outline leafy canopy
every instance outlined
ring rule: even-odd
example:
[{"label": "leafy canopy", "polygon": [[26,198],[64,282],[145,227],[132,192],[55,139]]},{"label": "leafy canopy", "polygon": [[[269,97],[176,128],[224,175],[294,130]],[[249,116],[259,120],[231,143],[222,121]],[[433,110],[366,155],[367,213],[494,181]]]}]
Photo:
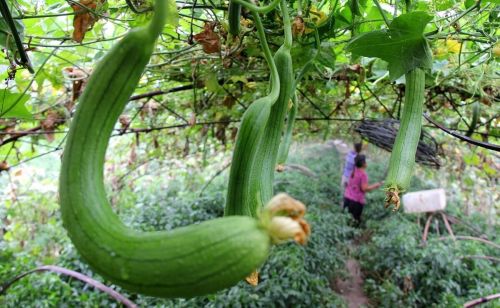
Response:
[{"label": "leafy canopy", "polygon": [[348,44],[347,49],[355,55],[369,57],[376,57],[388,62],[389,77],[393,80],[399,78],[400,76],[417,67],[424,68],[432,68],[432,53],[427,41],[423,34],[423,32],[428,22],[432,20],[431,16],[424,12],[417,11],[410,13],[401,15],[394,19],[387,29],[373,31],[361,34]]}]

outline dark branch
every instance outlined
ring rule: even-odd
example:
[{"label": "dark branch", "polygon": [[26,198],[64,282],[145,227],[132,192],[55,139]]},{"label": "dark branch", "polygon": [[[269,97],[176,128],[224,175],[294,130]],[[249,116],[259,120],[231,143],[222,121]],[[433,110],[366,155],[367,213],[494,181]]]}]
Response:
[{"label": "dark branch", "polygon": [[35,72],[32,66],[28,56],[25,50],[19,34],[16,29],[15,24],[7,4],[5,0],[0,0],[0,7],[1,15],[3,16],[9,27],[14,40],[21,59],[20,64],[27,68],[30,73],[34,74]]},{"label": "dark branch", "polygon": [[[167,90],[158,90],[141,94],[132,96],[129,101],[139,100],[145,98],[150,98],[154,96],[162,95],[170,93],[180,92],[183,91],[193,89],[193,84],[190,84],[186,85],[172,88]],[[203,83],[199,83],[198,85],[197,83],[197,87],[203,87],[204,85]]]},{"label": "dark branch", "polygon": [[314,108],[315,109],[320,113],[323,117],[328,118],[328,115],[323,112],[306,94],[300,89],[297,89],[300,93]]},{"label": "dark branch", "polygon": [[438,128],[450,135],[461,140],[471,144],[495,151],[500,152],[500,146],[498,145],[493,144],[479,141],[460,134],[454,132],[438,123],[433,120],[426,114],[424,114],[424,117],[430,122]]},{"label": "dark branch", "polygon": [[392,111],[387,108],[387,107],[379,98],[372,90],[369,86],[365,84],[365,87],[376,100],[385,110],[389,115],[392,118],[394,118]]}]

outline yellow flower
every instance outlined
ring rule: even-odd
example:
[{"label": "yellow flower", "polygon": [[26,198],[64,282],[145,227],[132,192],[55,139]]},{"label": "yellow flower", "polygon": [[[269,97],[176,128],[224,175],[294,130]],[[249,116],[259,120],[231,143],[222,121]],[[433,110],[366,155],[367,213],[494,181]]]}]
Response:
[{"label": "yellow flower", "polygon": [[446,43],[447,51],[450,53],[454,53],[456,54],[460,52],[461,48],[461,42],[452,39],[448,39],[447,41],[446,39]]},{"label": "yellow flower", "polygon": [[[309,13],[310,15],[308,22],[312,22],[317,25],[315,26],[319,26],[323,23],[328,19],[328,17],[323,11],[319,10],[314,6],[311,6]],[[314,31],[314,29],[309,28],[306,26],[304,33],[308,34]]]}]

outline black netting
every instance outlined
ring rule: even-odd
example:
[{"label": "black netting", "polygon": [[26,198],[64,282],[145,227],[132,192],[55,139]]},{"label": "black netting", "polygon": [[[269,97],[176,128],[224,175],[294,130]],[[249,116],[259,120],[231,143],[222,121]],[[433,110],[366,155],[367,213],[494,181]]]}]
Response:
[{"label": "black netting", "polygon": [[[363,120],[355,129],[362,137],[362,138],[379,147],[388,151],[391,151],[399,128],[399,121],[394,119],[386,119],[384,120]],[[438,145],[434,138],[424,130],[422,131],[416,154],[416,162],[418,163],[436,168],[440,168],[440,163],[438,157]]]}]

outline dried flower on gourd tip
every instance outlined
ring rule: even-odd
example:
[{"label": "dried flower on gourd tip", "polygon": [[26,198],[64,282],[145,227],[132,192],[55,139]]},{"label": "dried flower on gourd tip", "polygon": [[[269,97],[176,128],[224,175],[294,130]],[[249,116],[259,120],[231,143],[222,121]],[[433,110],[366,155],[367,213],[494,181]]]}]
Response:
[{"label": "dried flower on gourd tip", "polygon": [[308,224],[303,219],[295,220],[289,217],[280,216],[276,216],[272,218],[268,228],[273,243],[277,244],[285,242],[291,239],[300,244],[303,245],[307,242],[308,237],[310,234],[310,228]]},{"label": "dried flower on gourd tip", "polygon": [[246,282],[253,286],[257,286],[259,281],[259,275],[258,271],[254,270],[249,276],[245,278]]},{"label": "dried flower on gourd tip", "polygon": [[399,195],[397,190],[393,188],[389,188],[386,193],[385,206],[385,208],[389,207],[392,203],[394,206],[393,211],[397,211],[400,207],[400,200]]}]

